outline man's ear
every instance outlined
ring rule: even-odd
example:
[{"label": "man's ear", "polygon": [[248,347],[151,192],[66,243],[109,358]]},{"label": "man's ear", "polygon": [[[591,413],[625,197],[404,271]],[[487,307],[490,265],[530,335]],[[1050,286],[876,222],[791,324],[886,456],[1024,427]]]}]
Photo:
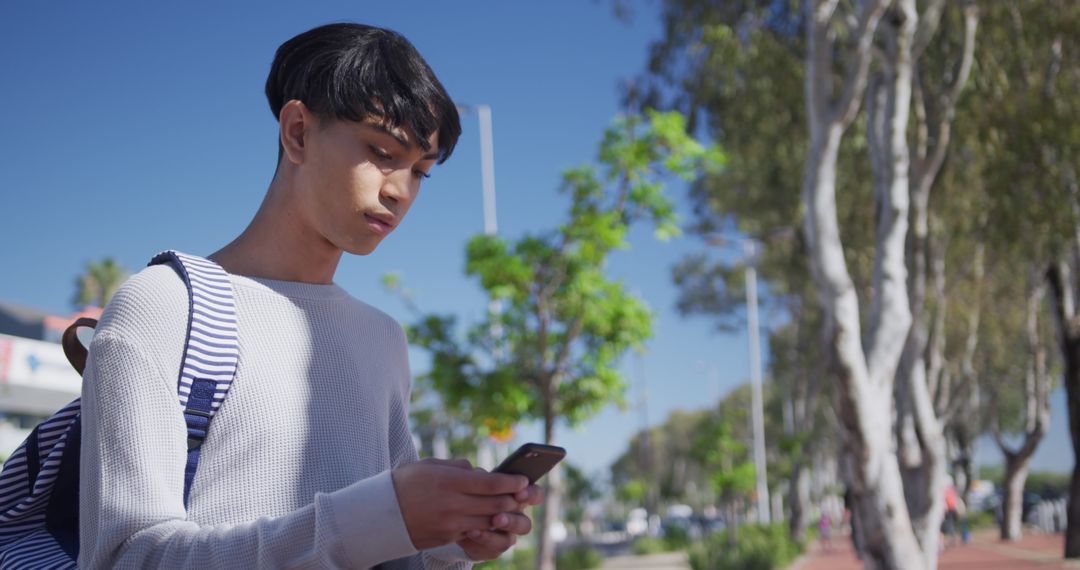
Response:
[{"label": "man's ear", "polygon": [[306,154],[306,135],[309,130],[314,127],[314,116],[302,101],[294,99],[287,102],[282,108],[279,115],[279,141],[281,145],[286,159],[294,164],[303,164]]}]

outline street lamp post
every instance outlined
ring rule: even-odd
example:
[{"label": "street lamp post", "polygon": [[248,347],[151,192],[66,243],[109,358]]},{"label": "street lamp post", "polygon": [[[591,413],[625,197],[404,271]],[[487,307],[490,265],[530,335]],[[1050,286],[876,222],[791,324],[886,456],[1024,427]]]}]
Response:
[{"label": "street lamp post", "polygon": [[[460,104],[456,106],[460,114],[476,112],[479,124],[483,202],[483,214],[484,234],[491,236],[497,234],[497,227],[493,147],[493,132],[491,107],[487,105],[464,105]],[[488,442],[479,446],[477,462],[479,466],[489,470],[495,467],[496,461],[508,454],[507,443],[503,442],[493,446]],[[490,300],[489,311],[493,316],[501,312],[501,303],[497,300]],[[502,336],[501,326],[496,322],[491,325],[490,333],[495,340]],[[498,348],[494,356],[499,359]]]},{"label": "street lamp post", "polygon": [[497,230],[493,145],[492,113],[489,105],[456,105],[460,114],[476,112],[478,119],[480,130],[481,166],[483,199],[484,231],[485,235],[495,235]]},{"label": "street lamp post", "polygon": [[[756,241],[748,238],[736,238],[742,245],[746,263],[745,278],[750,366],[751,372],[753,451],[756,478],[755,495],[759,522],[766,524],[771,522],[771,515],[766,464],[761,366],[759,321],[758,316],[757,277],[756,273],[757,253]],[[705,235],[705,241],[711,245],[722,246],[734,241],[719,234]]]},{"label": "street lamp post", "polygon": [[767,482],[764,434],[763,405],[757,290],[755,243],[750,240],[744,240],[743,245],[747,260],[746,275],[746,292],[748,311],[749,344],[752,392],[752,418],[754,442],[753,454],[755,463],[757,506],[759,521],[767,525],[771,521],[769,494]]}]

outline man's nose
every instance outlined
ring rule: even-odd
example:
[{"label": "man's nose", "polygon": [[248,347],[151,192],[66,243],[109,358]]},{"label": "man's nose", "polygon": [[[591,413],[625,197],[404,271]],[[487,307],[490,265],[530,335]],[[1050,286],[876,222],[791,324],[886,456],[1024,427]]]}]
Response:
[{"label": "man's nose", "polygon": [[411,183],[409,170],[403,169],[397,169],[384,175],[380,195],[396,203],[407,202],[411,196],[410,183]]}]

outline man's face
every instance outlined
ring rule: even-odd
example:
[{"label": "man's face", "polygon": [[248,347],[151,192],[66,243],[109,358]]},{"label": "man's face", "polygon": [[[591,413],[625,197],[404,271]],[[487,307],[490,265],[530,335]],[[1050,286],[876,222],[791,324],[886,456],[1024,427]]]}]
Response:
[{"label": "man's face", "polygon": [[303,187],[302,205],[315,230],[339,249],[350,253],[364,255],[372,252],[385,237],[402,221],[419,192],[421,181],[436,163],[438,145],[437,132],[428,137],[429,151],[423,151],[412,132],[372,120],[360,123],[344,120],[323,119],[310,130],[305,138],[305,160],[302,169]]}]

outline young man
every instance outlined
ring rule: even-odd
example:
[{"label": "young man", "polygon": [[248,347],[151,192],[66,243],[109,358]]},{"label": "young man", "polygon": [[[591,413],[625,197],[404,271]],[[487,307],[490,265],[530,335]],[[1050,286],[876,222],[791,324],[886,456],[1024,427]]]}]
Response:
[{"label": "young man", "polygon": [[471,560],[494,559],[532,528],[523,508],[540,503],[542,492],[522,477],[475,471],[464,461],[419,460],[408,428],[409,374],[404,332],[392,318],[353,298],[332,281],[343,252],[369,254],[402,222],[430,169],[450,156],[461,129],[454,104],[423,59],[401,35],[382,29],[352,24],[332,24],[303,33],[279,47],[265,89],[280,128],[278,168],[255,219],[237,239],[210,257],[230,274],[239,331],[239,361],[233,384],[207,435],[186,509],[182,494],[188,435],[175,392],[189,309],[186,287],[169,265],[149,267],[130,279],[106,309],[92,342],[84,384],[80,509],[80,566],[84,568],[371,568],[468,568]]}]

